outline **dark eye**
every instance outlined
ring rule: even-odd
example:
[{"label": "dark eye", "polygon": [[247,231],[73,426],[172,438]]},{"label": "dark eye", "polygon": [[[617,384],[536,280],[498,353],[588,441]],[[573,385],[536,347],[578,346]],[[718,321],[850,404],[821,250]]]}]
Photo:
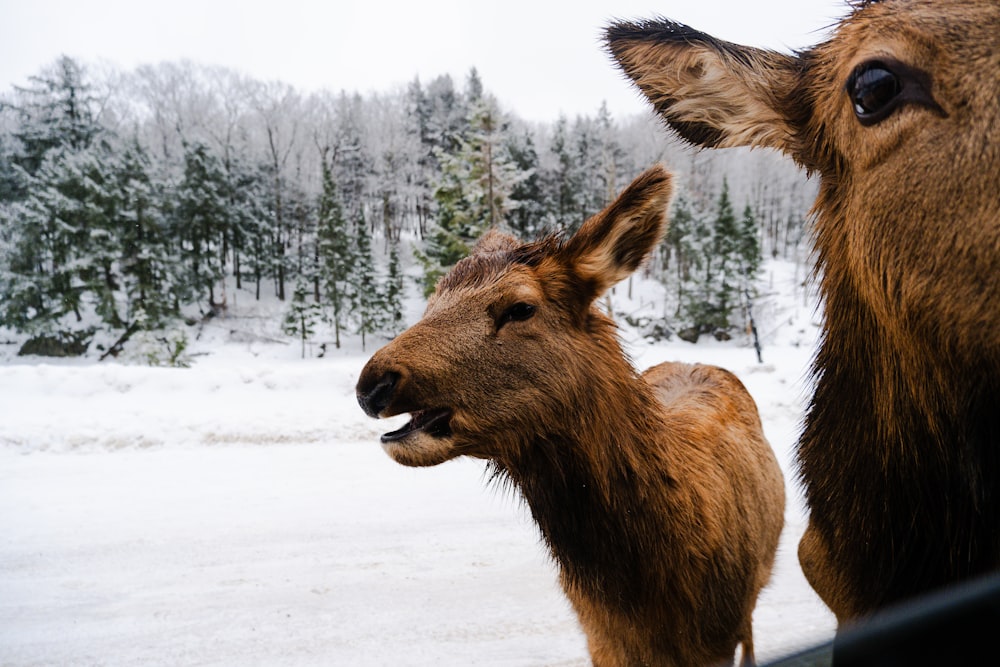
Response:
[{"label": "dark eye", "polygon": [[863,125],[872,125],[888,117],[897,106],[903,87],[899,77],[880,62],[864,63],[855,69],[848,81],[847,88],[856,116]]},{"label": "dark eye", "polygon": [[497,326],[498,329],[507,323],[527,320],[534,316],[536,311],[536,307],[530,304],[520,302],[514,304],[506,309],[498,319]]}]

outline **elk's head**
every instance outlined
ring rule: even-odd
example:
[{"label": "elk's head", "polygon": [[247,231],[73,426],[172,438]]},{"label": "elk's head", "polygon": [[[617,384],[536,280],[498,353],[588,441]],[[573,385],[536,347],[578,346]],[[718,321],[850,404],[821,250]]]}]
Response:
[{"label": "elk's head", "polygon": [[892,335],[911,336],[914,330],[939,330],[946,323],[949,334],[976,332],[993,338],[955,342],[954,347],[971,349],[1000,342],[983,324],[996,323],[1000,295],[1000,119],[1000,4],[993,0],[871,0],[859,2],[826,43],[793,55],[732,44],[666,19],[614,24],[606,33],[610,52],[671,128],[689,143],[704,147],[760,146],[778,149],[820,177],[820,194],[815,205],[820,266],[832,284],[848,285]]},{"label": "elk's head", "polygon": [[442,278],[429,301],[423,319],[374,355],[358,378],[357,395],[361,407],[373,418],[410,413],[410,419],[402,428],[382,436],[383,448],[395,461],[409,466],[435,465],[460,455],[494,459],[541,436],[573,429],[575,402],[588,387],[588,379],[608,364],[623,363],[611,323],[592,306],[597,296],[635,270],[662,236],[672,187],[669,173],[657,166],[638,177],[609,207],[586,222],[576,234],[565,241],[552,237],[526,245],[496,231],[488,233],[467,257]]}]

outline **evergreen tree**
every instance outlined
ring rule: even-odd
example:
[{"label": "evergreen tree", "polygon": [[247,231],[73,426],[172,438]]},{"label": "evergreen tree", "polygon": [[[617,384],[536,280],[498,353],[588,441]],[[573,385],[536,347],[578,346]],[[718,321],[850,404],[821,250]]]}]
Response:
[{"label": "evergreen tree", "polygon": [[383,328],[390,337],[396,336],[405,329],[403,310],[404,287],[398,246],[395,242],[390,245],[390,252],[387,270],[387,276],[381,297],[385,316]]},{"label": "evergreen tree", "polygon": [[618,137],[618,129],[608,109],[606,101],[602,101],[595,123],[595,131],[596,147],[600,150],[594,154],[600,159],[592,161],[594,168],[601,174],[598,183],[604,187],[603,196],[598,209],[594,213],[614,200],[619,188],[619,180],[625,172],[626,153],[621,146]]},{"label": "evergreen tree", "polygon": [[738,251],[740,263],[740,272],[742,280],[741,289],[741,295],[744,299],[744,310],[746,329],[752,336],[758,362],[762,364],[762,357],[760,341],[753,313],[753,302],[756,296],[754,285],[762,260],[762,253],[758,233],[758,225],[751,207],[748,203],[745,207],[740,225]]},{"label": "evergreen tree", "polygon": [[506,224],[507,214],[518,205],[512,198],[513,189],[530,174],[519,170],[507,149],[505,134],[508,126],[495,101],[491,96],[485,96],[472,106],[468,129],[454,153],[439,156],[442,171],[435,195],[437,206],[436,226],[424,248],[417,256],[425,270],[423,282],[425,294],[430,294],[439,278],[452,266],[469,253],[473,244],[486,230]]},{"label": "evergreen tree", "polygon": [[692,248],[690,241],[694,236],[695,221],[690,204],[685,193],[681,192],[673,202],[673,209],[664,242],[668,250],[668,260],[664,262],[663,280],[666,287],[673,281],[676,295],[676,311],[675,315],[679,315],[691,280],[692,270],[698,267],[698,253]]},{"label": "evergreen tree", "polygon": [[19,331],[47,334],[60,330],[60,319],[72,312],[77,323],[82,321],[82,286],[76,275],[75,262],[79,249],[74,242],[79,238],[78,220],[81,206],[71,190],[75,180],[65,152],[49,152],[27,181],[30,194],[28,199],[11,207],[11,217],[7,224],[11,240],[4,258],[3,284],[0,293],[4,322]]},{"label": "evergreen tree", "polygon": [[[595,121],[589,118],[578,117],[573,128],[576,154],[572,164],[578,175],[576,179],[579,184],[579,210],[574,225],[578,228],[585,220],[599,211],[610,201],[614,193],[614,174],[609,172],[608,158],[605,154],[606,127],[600,127],[601,121]],[[610,116],[600,119],[610,126]]]},{"label": "evergreen tree", "polygon": [[31,85],[27,87],[15,87],[17,99],[12,106],[18,112],[19,122],[14,134],[21,148],[14,156],[14,162],[30,175],[36,174],[49,150],[62,148],[70,152],[77,152],[89,147],[102,130],[96,118],[97,101],[91,84],[86,81],[84,69],[70,57],[62,56],[50,67],[37,76],[28,77]]},{"label": "evergreen tree", "polygon": [[728,180],[724,178],[723,187],[718,200],[711,249],[714,272],[709,278],[715,315],[711,324],[718,329],[726,329],[731,325],[732,315],[739,300],[739,292],[742,284],[740,255],[741,241],[740,229],[730,200]]},{"label": "evergreen tree", "polygon": [[[25,198],[26,192],[26,186],[23,170],[15,164],[17,142],[13,136],[0,133],[0,205]],[[0,127],[2,127],[3,117],[8,111],[0,100]]]},{"label": "evergreen tree", "polygon": [[136,323],[144,329],[157,329],[179,315],[179,304],[176,289],[180,276],[167,226],[159,204],[162,193],[150,174],[151,166],[148,155],[137,140],[122,148],[113,164],[115,207],[118,220],[115,227],[120,238],[120,262],[126,311],[125,318],[130,325]]},{"label": "evergreen tree", "polygon": [[308,284],[304,279],[298,279],[295,284],[292,300],[285,317],[283,331],[288,335],[300,338],[301,342],[301,356],[304,360],[306,354],[306,341],[315,334],[315,328],[320,317],[320,307],[315,301],[310,299]]},{"label": "evergreen tree", "polygon": [[466,100],[469,105],[478,105],[482,101],[484,94],[484,89],[482,81],[477,70],[474,66],[469,72],[466,83]]},{"label": "evergreen tree", "polygon": [[226,168],[226,175],[229,218],[229,231],[232,259],[232,270],[236,280],[236,289],[242,288],[244,280],[254,281],[256,301],[261,299],[261,285],[264,278],[272,276],[271,247],[269,180],[266,168],[247,159],[235,157],[230,159]]},{"label": "evergreen tree", "polygon": [[[30,78],[31,87],[16,88],[16,97],[10,108],[17,123],[3,143],[14,151],[5,157],[3,198],[13,203],[5,208],[4,236],[6,241],[0,268],[0,307],[4,323],[24,332],[47,333],[81,326],[87,289],[95,286],[94,263],[93,251],[108,255],[106,210],[109,202],[100,152],[107,152],[106,143],[97,141],[103,131],[94,115],[95,100],[80,66],[65,56],[40,75]],[[114,319],[115,308],[107,307],[104,313]],[[73,317],[67,322],[62,317],[70,313]],[[102,305],[107,306],[112,302],[105,298]]]},{"label": "evergreen tree", "polygon": [[677,313],[685,332],[684,338],[694,341],[699,334],[714,330],[718,323],[717,305],[714,292],[716,263],[713,246],[714,240],[713,220],[683,192],[675,204],[675,211],[668,234],[668,239],[674,248],[677,277]]},{"label": "evergreen tree", "polygon": [[431,129],[432,104],[420,84],[419,79],[415,79],[407,88],[405,120],[407,127],[418,136],[419,143],[414,174],[409,184],[414,212],[416,216],[418,234],[422,238],[426,230],[431,214],[433,203],[432,173],[436,165],[434,154],[435,149]]},{"label": "evergreen tree", "polygon": [[738,243],[737,252],[740,264],[740,272],[747,284],[752,284],[758,274],[763,259],[759,236],[759,230],[757,221],[749,202],[744,209],[738,233]]},{"label": "evergreen tree", "polygon": [[547,174],[547,187],[554,202],[554,218],[558,230],[573,234],[583,222],[583,201],[581,176],[571,144],[566,116],[560,116],[556,123],[550,149],[556,165]]},{"label": "evergreen tree", "polygon": [[323,188],[317,208],[317,238],[319,258],[320,280],[327,310],[326,317],[334,327],[336,347],[340,347],[340,333],[346,322],[349,303],[348,281],[354,260],[348,227],[330,167],[325,158],[322,163],[322,174]]},{"label": "evergreen tree", "polygon": [[366,150],[363,137],[364,113],[361,97],[356,94],[352,96],[341,94],[338,103],[338,112],[336,134],[336,143],[333,158],[333,176],[337,184],[340,198],[345,214],[350,221],[362,212],[368,178],[373,171],[372,166],[373,161]]},{"label": "evergreen tree", "polygon": [[355,332],[361,335],[363,349],[365,348],[367,336],[381,330],[384,317],[384,310],[381,296],[377,282],[371,247],[371,239],[364,216],[359,214],[356,220],[353,238],[355,247],[349,276],[351,312],[357,327]]},{"label": "evergreen tree", "polygon": [[677,286],[678,314],[689,328],[699,333],[723,331],[732,327],[734,313],[741,302],[748,294],[761,261],[755,221],[748,206],[741,221],[737,221],[730,199],[728,181],[724,178],[722,190],[716,202],[714,217],[705,216],[693,208],[684,194],[678,196],[667,239],[674,257]]},{"label": "evergreen tree", "polygon": [[4,304],[5,320],[19,328],[48,332],[74,329],[72,322],[81,323],[89,307],[108,329],[126,329],[142,326],[154,328],[176,313],[176,300],[173,294],[174,275],[170,269],[171,254],[141,153],[135,148],[125,148],[117,155],[101,142],[79,152],[50,151],[30,180],[30,197],[16,207],[12,222],[18,229],[18,243],[14,256],[9,257]]},{"label": "evergreen tree", "polygon": [[180,242],[181,256],[186,268],[186,277],[183,287],[187,298],[197,300],[207,296],[210,309],[218,306],[215,296],[215,286],[224,276],[224,267],[221,249],[223,240],[229,229],[228,187],[226,178],[218,159],[205,144],[198,142],[186,146],[183,178],[177,188],[173,224],[173,231]]},{"label": "evergreen tree", "polygon": [[523,130],[510,136],[507,142],[506,149],[514,166],[521,177],[511,188],[510,199],[515,203],[508,217],[508,223],[512,231],[523,240],[531,240],[539,237],[553,223],[550,219],[544,191],[539,159],[530,131]]}]

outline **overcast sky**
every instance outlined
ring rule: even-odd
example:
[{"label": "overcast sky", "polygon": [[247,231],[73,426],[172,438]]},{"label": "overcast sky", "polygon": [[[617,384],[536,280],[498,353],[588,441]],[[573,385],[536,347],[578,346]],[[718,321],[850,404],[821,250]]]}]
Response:
[{"label": "overcast sky", "polygon": [[388,91],[419,76],[423,82],[449,72],[461,86],[470,68],[476,66],[487,89],[496,95],[503,106],[528,119],[546,121],[565,115],[593,114],[604,99],[615,116],[637,113],[646,107],[613,66],[599,44],[603,27],[613,18],[645,18],[663,15],[728,40],[786,51],[823,40],[829,26],[848,11],[844,0],[581,0],[547,3],[540,0],[169,0],[0,0],[0,92],[24,83],[63,53],[89,65],[110,64],[127,70],[141,64],[187,59],[201,64],[224,65],[261,79],[285,81],[305,92],[324,88],[362,92]]}]

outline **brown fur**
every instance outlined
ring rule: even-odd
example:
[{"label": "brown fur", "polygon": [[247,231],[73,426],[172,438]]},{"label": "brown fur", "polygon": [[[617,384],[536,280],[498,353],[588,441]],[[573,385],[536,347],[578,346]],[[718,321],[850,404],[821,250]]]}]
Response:
[{"label": "brown fur", "polygon": [[[595,665],[708,665],[730,661],[742,641],[745,663],[753,662],[751,615],[759,592],[769,578],[783,521],[784,489],[781,472],[764,437],[755,404],[738,379],[720,368],[663,363],[638,376],[621,351],[613,323],[592,305],[600,293],[635,270],[661,237],[672,183],[666,170],[653,168],[638,178],[617,200],[564,243],[552,237],[529,245],[492,232],[441,281],[422,320],[373,356],[358,381],[359,402],[373,417],[413,412],[412,425],[382,438],[388,454],[405,465],[433,465],[463,454],[490,460],[497,475],[521,491],[560,570],[561,582],[581,621]],[[413,431],[437,409],[448,410],[448,425]],[[530,316],[519,303],[535,307]]]},{"label": "brown fur", "polygon": [[[1000,567],[1000,193],[1000,4],[994,0],[889,0],[858,4],[826,43],[793,56],[730,44],[670,21],[614,25],[607,31],[610,51],[671,127],[690,142],[707,147],[764,146],[779,149],[820,176],[820,193],[815,204],[818,269],[825,309],[824,336],[815,364],[816,389],[799,447],[800,472],[812,516],[800,548],[800,560],[808,580],[841,621],[870,613],[890,603]],[[852,71],[875,62],[898,73],[903,85],[885,117],[857,116],[849,94]]]}]

